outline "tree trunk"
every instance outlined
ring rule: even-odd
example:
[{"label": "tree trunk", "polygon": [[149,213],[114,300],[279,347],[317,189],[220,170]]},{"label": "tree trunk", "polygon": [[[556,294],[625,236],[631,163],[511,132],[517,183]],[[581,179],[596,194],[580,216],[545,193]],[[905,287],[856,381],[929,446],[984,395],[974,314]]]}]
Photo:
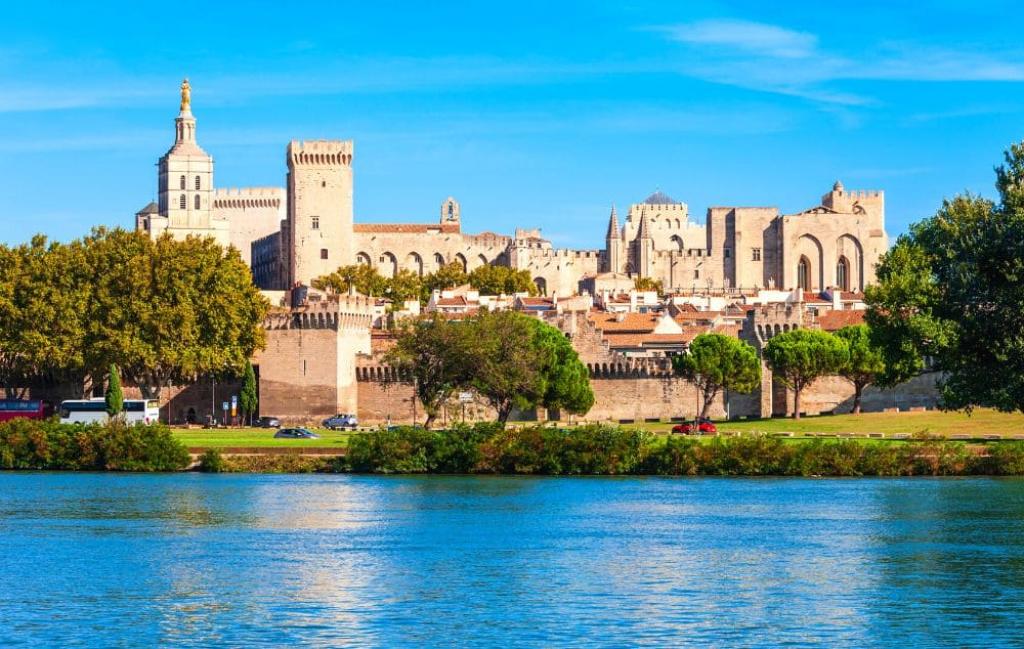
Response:
[{"label": "tree trunk", "polygon": [[500,424],[501,423],[503,427],[507,422],[512,410],[512,405],[511,401],[500,404],[498,411],[498,419]]},{"label": "tree trunk", "polygon": [[436,413],[428,411],[424,423],[424,429],[430,430],[433,424],[436,419]]},{"label": "tree trunk", "polygon": [[794,412],[793,417],[796,421],[800,419],[801,397],[801,387],[794,387]]},{"label": "tree trunk", "polygon": [[705,390],[704,393],[703,404],[700,416],[702,418],[708,418],[711,407],[717,395],[717,391],[713,391]]},{"label": "tree trunk", "polygon": [[852,409],[852,414],[861,414],[861,400],[863,388],[864,386],[859,383],[854,383],[855,390],[855,394],[854,401]]}]

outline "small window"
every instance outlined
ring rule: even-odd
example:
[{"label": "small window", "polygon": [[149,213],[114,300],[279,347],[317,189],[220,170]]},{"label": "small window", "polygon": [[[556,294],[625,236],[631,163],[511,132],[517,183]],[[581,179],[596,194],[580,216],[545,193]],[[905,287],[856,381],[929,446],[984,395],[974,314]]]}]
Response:
[{"label": "small window", "polygon": [[694,279],[700,279],[700,271],[701,270],[698,269],[694,270]]},{"label": "small window", "polygon": [[320,250],[320,258],[323,260],[327,260],[329,255],[328,251],[329,250],[325,248]]},{"label": "small window", "polygon": [[200,190],[201,188],[201,179],[199,175],[195,175],[195,190]]},{"label": "small window", "polygon": [[731,258],[731,249],[729,248],[725,248],[724,251],[724,258]]},{"label": "small window", "polygon": [[196,194],[194,198],[194,206],[197,211],[201,208],[201,198],[199,194]]},{"label": "small window", "polygon": [[183,210],[187,208],[187,199],[185,194],[181,194],[180,196],[179,203],[179,209]]},{"label": "small window", "polygon": [[186,176],[181,174],[180,178],[179,187],[182,191],[186,189]]},{"label": "small window", "polygon": [[752,260],[755,261],[761,261],[761,248],[753,248],[752,251]]},{"label": "small window", "polygon": [[326,181],[322,181],[322,185],[321,183],[322,188],[325,188],[326,186]]},{"label": "small window", "polygon": [[319,216],[311,216],[311,228],[314,230],[320,230],[320,220]]}]

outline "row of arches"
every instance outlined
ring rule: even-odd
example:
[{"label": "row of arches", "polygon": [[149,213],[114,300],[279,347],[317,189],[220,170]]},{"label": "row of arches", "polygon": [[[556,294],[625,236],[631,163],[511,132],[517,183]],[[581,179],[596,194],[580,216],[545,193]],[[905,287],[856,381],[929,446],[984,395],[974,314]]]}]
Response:
[{"label": "row of arches", "polygon": [[388,278],[393,277],[401,270],[406,270],[421,276],[437,270],[446,265],[453,263],[459,264],[464,272],[468,272],[473,269],[489,263],[485,255],[481,254],[468,258],[460,252],[448,258],[438,251],[426,258],[418,252],[410,252],[400,261],[398,255],[386,250],[375,259],[367,252],[358,252],[356,256],[356,263],[363,265],[375,267],[381,275]]}]

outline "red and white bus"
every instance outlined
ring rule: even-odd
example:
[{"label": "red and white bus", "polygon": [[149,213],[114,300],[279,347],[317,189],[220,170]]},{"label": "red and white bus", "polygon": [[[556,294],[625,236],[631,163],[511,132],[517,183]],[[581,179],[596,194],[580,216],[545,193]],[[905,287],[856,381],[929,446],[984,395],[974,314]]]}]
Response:
[{"label": "red and white bus", "polygon": [[0,399],[0,422],[8,421],[17,418],[23,418],[40,420],[45,419],[53,414],[53,407],[49,402],[42,400],[30,400]]}]

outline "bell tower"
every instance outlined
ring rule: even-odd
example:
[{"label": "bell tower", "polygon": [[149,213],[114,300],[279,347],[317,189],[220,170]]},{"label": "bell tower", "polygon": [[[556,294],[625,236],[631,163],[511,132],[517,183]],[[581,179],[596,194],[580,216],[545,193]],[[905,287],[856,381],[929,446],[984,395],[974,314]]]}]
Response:
[{"label": "bell tower", "polygon": [[179,114],[175,119],[175,142],[169,151],[158,161],[158,207],[160,215],[167,218],[167,230],[182,238],[192,233],[184,230],[209,230],[211,226],[211,214],[213,187],[213,159],[196,142],[196,121],[191,111],[191,89],[187,77],[181,84],[181,97]]}]

